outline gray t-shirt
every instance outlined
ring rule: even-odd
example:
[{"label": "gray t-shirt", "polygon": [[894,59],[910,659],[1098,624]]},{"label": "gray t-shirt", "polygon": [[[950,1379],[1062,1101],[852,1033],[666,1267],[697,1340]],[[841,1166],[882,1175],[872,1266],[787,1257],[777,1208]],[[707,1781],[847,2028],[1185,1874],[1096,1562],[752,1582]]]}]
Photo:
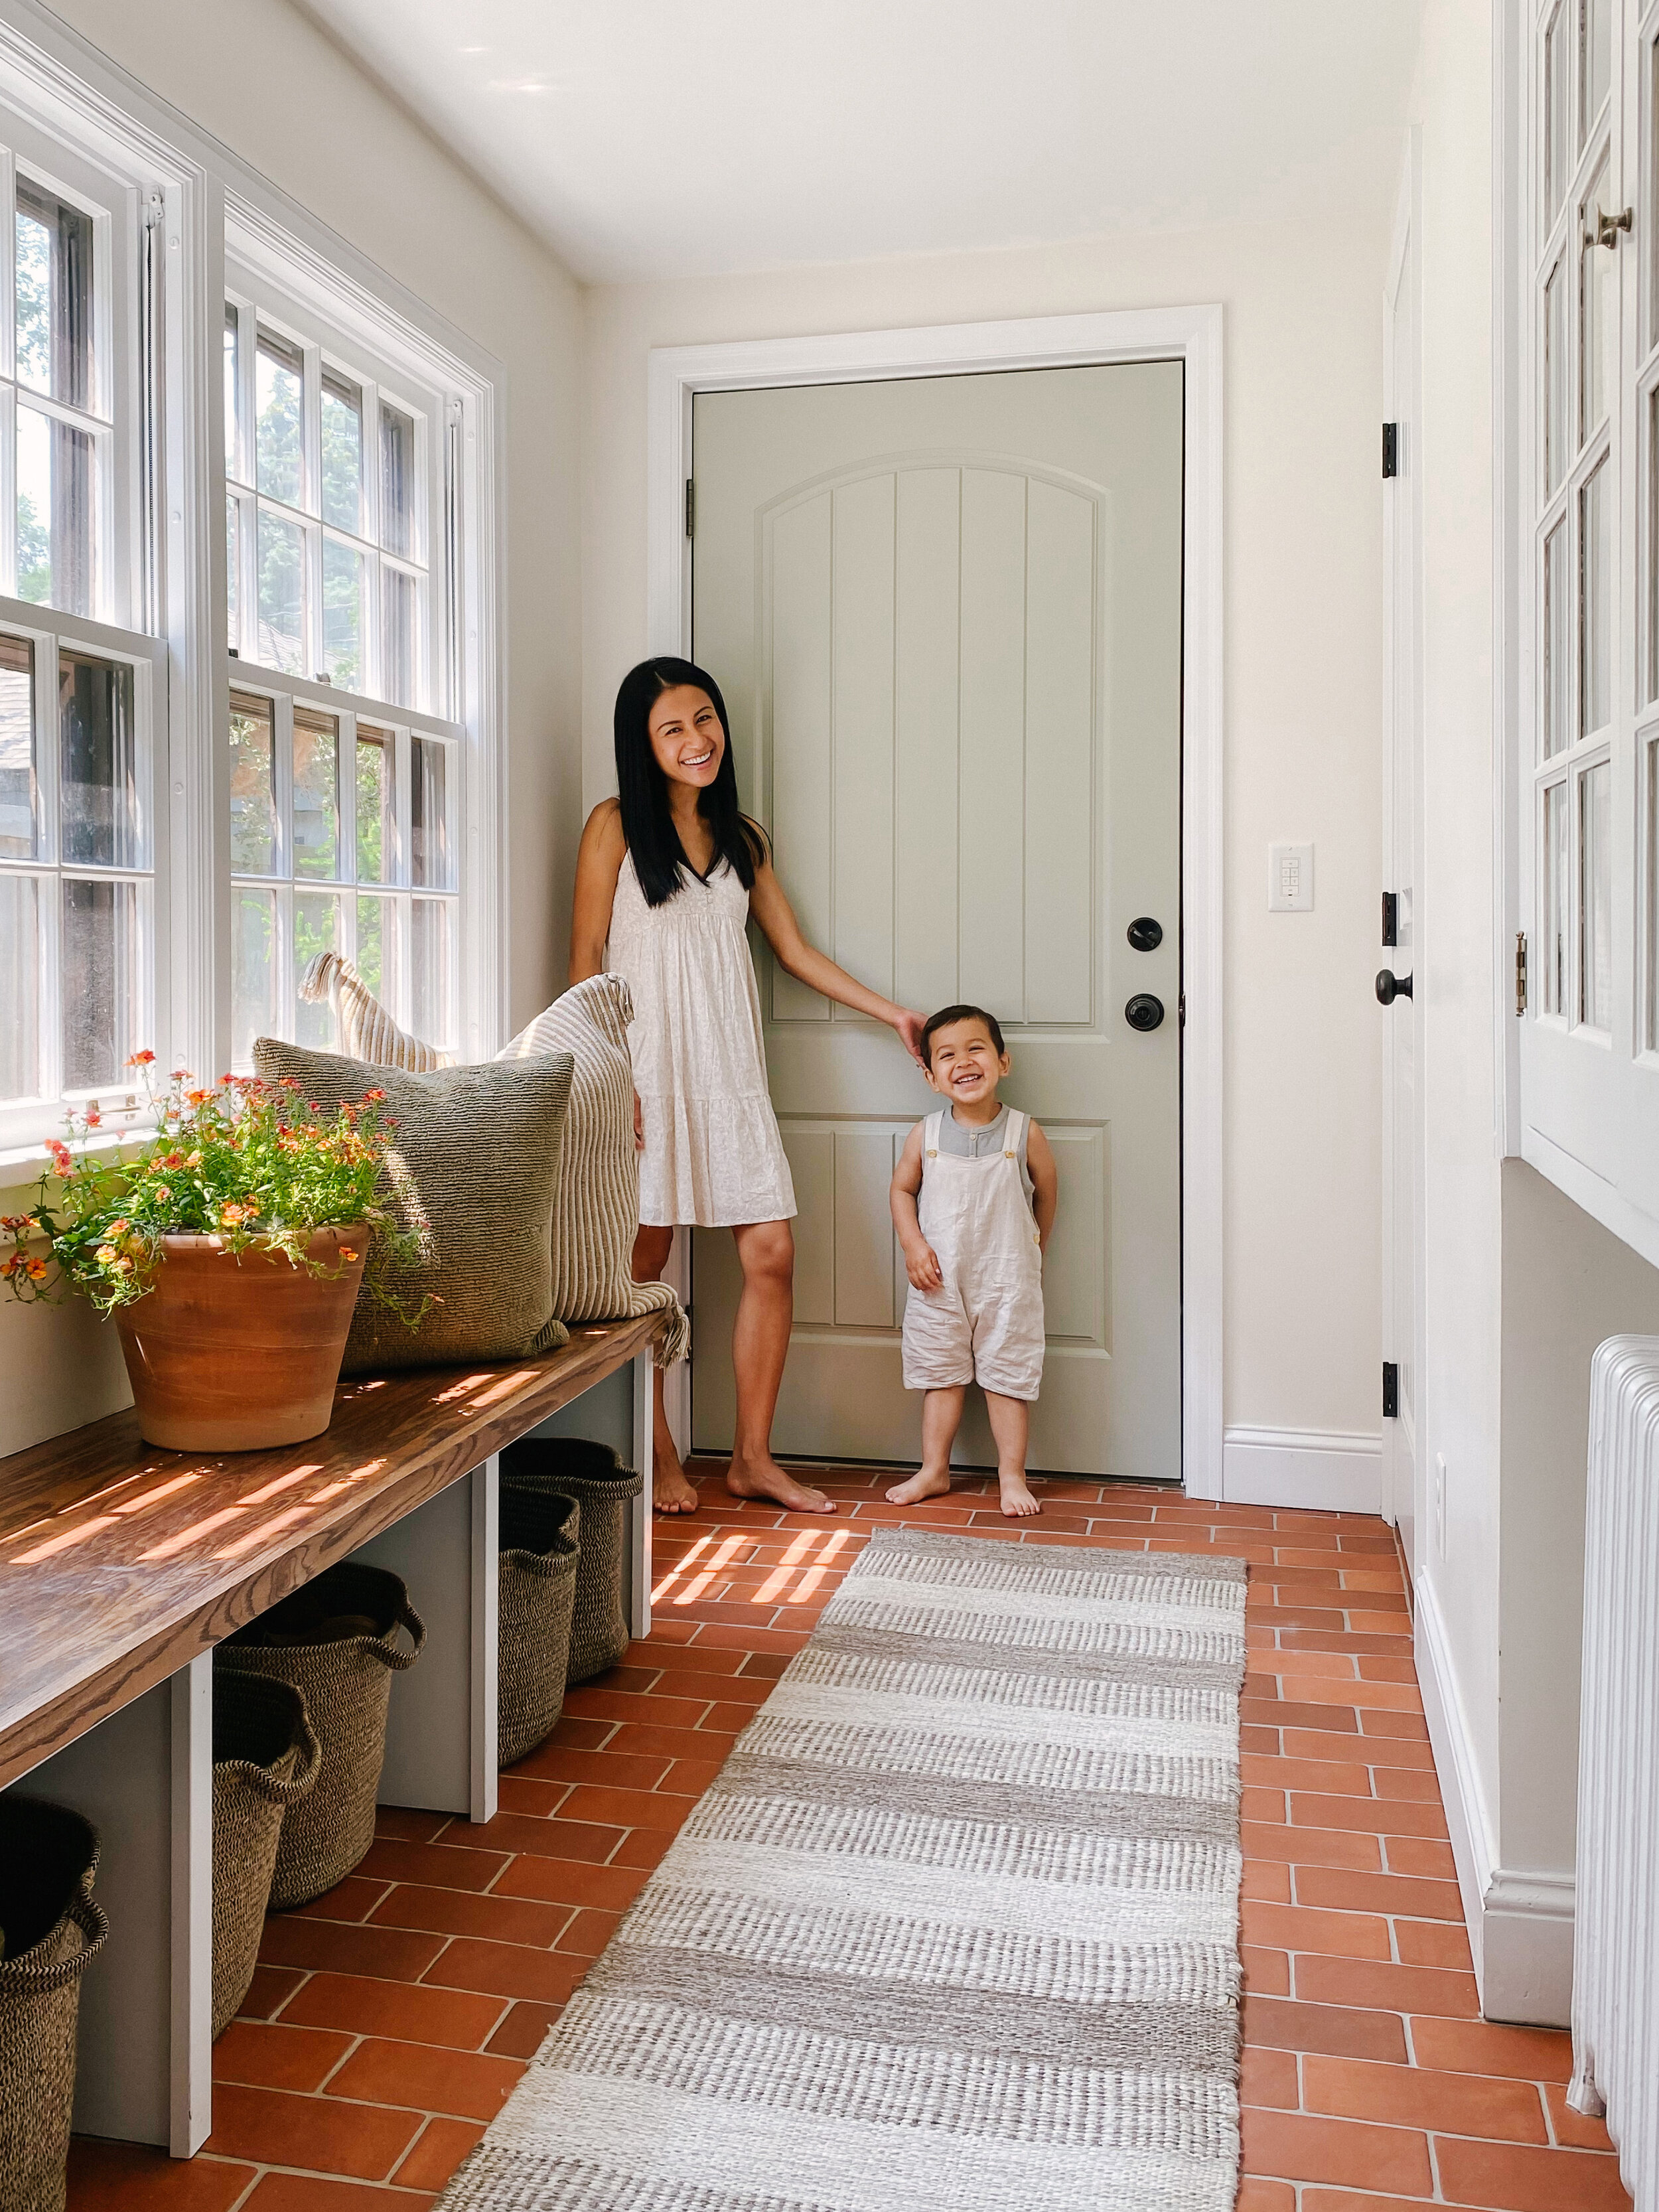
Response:
[{"label": "gray t-shirt", "polygon": [[[1009,1109],[1005,1103],[993,1122],[981,1127],[957,1121],[953,1107],[947,1107],[942,1115],[939,1134],[939,1151],[957,1157],[978,1158],[1006,1150]],[[1018,1151],[1018,1165],[1028,1204],[1034,1201],[1034,1188],[1026,1162],[1030,1123],[1028,1116],[1023,1121]]]}]

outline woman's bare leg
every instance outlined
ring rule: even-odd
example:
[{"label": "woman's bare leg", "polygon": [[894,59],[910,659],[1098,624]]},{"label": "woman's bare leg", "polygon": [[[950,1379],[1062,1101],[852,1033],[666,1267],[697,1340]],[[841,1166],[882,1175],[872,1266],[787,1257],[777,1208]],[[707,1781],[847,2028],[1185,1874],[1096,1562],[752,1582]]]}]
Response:
[{"label": "woman's bare leg", "polygon": [[795,1480],[773,1458],[769,1443],[772,1419],[788,1347],[793,1316],[793,1237],[787,1220],[739,1225],[732,1230],[744,1281],[733,1329],[732,1354],[736,1388],[736,1438],[726,1479],[728,1489],[737,1497],[769,1498],[790,1510],[827,1513],[836,1510],[833,1502],[818,1491]]},{"label": "woman's bare leg", "polygon": [[[663,1371],[658,1367],[653,1371],[653,1504],[658,1512],[688,1513],[696,1510],[698,1496],[684,1473],[665,1417]],[[637,1234],[632,1256],[632,1274],[635,1282],[658,1281],[669,1258],[674,1233],[672,1227],[641,1226]]]}]

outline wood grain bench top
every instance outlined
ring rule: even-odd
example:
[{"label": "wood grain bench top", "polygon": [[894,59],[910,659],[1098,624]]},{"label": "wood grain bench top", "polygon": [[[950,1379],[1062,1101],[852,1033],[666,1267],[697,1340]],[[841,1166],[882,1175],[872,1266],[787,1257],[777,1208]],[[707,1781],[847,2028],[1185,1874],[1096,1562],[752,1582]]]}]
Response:
[{"label": "wood grain bench top", "polygon": [[0,1461],[0,1786],[3,1786],[247,1622],[328,1565],[356,1549],[647,1347],[665,1319],[656,1314],[573,1329],[568,1345],[540,1358],[494,1366],[413,1370],[342,1382],[331,1429],[306,1444],[211,1458],[158,1449],[142,1442],[131,1409]]}]

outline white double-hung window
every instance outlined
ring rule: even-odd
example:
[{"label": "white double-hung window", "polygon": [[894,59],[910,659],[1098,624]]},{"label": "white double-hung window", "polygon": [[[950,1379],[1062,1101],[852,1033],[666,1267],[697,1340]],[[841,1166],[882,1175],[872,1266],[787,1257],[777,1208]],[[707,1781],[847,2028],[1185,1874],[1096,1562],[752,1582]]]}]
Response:
[{"label": "white double-hung window", "polygon": [[244,1067],[261,1032],[326,1046],[337,1042],[328,1007],[300,996],[307,966],[324,950],[342,953],[402,1024],[441,1049],[461,1043],[458,991],[465,921],[461,871],[467,732],[456,716],[463,577],[459,537],[459,402],[441,386],[382,357],[293,296],[252,276],[228,298],[224,325],[227,611],[229,641],[233,1060]]},{"label": "white double-hung window", "polygon": [[36,134],[19,120],[0,125],[0,1149],[38,1141],[76,1103],[124,1097],[133,1083],[126,1063],[166,1025],[166,897],[157,891],[166,853],[167,659],[163,642],[152,635],[154,550],[143,462],[149,202],[131,179],[94,166],[82,149]]}]

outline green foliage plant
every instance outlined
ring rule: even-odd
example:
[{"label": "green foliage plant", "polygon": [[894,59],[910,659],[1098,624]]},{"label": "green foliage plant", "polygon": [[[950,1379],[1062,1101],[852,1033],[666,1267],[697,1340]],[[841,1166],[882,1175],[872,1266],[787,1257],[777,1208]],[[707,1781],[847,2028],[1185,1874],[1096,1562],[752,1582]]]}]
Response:
[{"label": "green foliage plant", "polygon": [[156,1094],[150,1072],[155,1055],[144,1051],[131,1060],[149,1090],[155,1124],[131,1158],[101,1146],[106,1118],[95,1104],[67,1122],[76,1147],[52,1139],[36,1206],[27,1214],[0,1218],[0,1233],[14,1248],[0,1263],[0,1279],[23,1301],[52,1300],[76,1292],[105,1315],[139,1299],[152,1286],[167,1236],[214,1236],[235,1259],[252,1250],[320,1276],[337,1277],[359,1255],[342,1246],[337,1262],[312,1259],[309,1243],[320,1229],[362,1227],[371,1244],[365,1285],[413,1328],[434,1299],[411,1311],[379,1280],[387,1259],[407,1262],[420,1252],[419,1238],[398,1227],[380,1199],[397,1124],[380,1111],[385,1092],[371,1087],[359,1103],[329,1110],[306,1100],[295,1078],[273,1083],[228,1074],[211,1087],[198,1087],[186,1070],[174,1071],[164,1094]]}]

